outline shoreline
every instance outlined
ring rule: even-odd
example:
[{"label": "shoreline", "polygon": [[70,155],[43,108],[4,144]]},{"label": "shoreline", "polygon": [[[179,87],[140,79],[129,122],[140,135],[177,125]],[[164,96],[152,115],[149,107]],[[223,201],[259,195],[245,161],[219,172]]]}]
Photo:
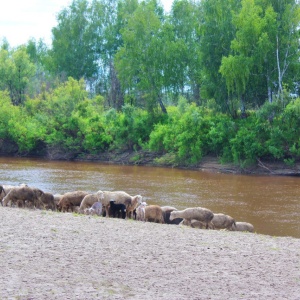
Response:
[{"label": "shoreline", "polygon": [[259,175],[282,176],[300,176],[300,162],[297,162],[293,165],[287,165],[286,163],[279,161],[264,161],[257,159],[256,163],[252,165],[244,167],[239,166],[232,163],[221,163],[218,157],[212,156],[204,156],[200,162],[194,165],[175,164],[171,161],[168,161],[168,155],[162,155],[152,152],[140,150],[141,151],[122,151],[124,152],[115,151],[107,152],[94,155],[90,154],[71,155],[70,153],[63,153],[59,152],[55,153],[44,153],[44,155],[15,155],[0,151],[0,155],[10,157],[36,158],[57,161],[76,161],[97,162],[120,165],[135,165],[173,168],[190,170],[194,170],[223,173],[232,174]]}]

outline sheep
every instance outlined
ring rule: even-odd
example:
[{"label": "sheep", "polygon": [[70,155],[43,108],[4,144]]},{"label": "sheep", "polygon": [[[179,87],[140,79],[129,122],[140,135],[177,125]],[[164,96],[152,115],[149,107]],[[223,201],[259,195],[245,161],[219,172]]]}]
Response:
[{"label": "sheep", "polygon": [[86,208],[88,208],[92,207],[93,204],[97,202],[101,202],[102,201],[104,197],[104,193],[100,190],[95,193],[86,195],[81,202],[79,211],[82,213],[84,212]]},{"label": "sheep", "polygon": [[54,195],[54,199],[55,209],[58,210],[58,204],[60,201],[63,195],[64,194],[54,194],[53,197]]},{"label": "sheep", "polygon": [[241,231],[250,232],[254,232],[254,227],[251,223],[243,222],[235,222],[235,224],[233,224],[231,229],[233,230],[231,231]]},{"label": "sheep", "polygon": [[103,215],[102,214],[102,206],[101,202],[95,202],[90,208],[86,208],[84,211],[85,214],[90,215],[95,215],[95,214],[99,216]]},{"label": "sheep", "polygon": [[24,207],[26,202],[26,201],[32,203],[34,207],[35,207],[39,208],[42,204],[41,200],[41,196],[45,193],[44,192],[37,188],[33,188],[26,186],[23,186],[19,187],[15,187],[11,189],[3,199],[2,202],[3,206],[7,206],[8,202],[15,203],[15,205],[18,201],[18,206],[20,207]]},{"label": "sheep", "polygon": [[0,199],[1,205],[3,205],[2,201],[5,196],[9,193],[11,189],[16,188],[28,186],[27,185],[23,183],[21,184],[14,186],[16,185],[1,185],[0,192]]},{"label": "sheep", "polygon": [[142,196],[138,195],[134,196],[132,196],[123,191],[103,191],[104,195],[103,199],[101,201],[102,204],[105,209],[106,213],[106,217],[109,217],[109,213],[110,201],[112,200],[117,204],[124,204],[126,207],[126,216],[127,218],[132,217],[132,214],[134,210],[138,205],[138,204],[142,202]]},{"label": "sheep", "polygon": [[85,196],[89,194],[88,192],[82,191],[75,191],[73,192],[68,192],[63,195],[57,205],[58,211],[62,211],[63,212],[68,211],[68,209],[72,209],[70,210],[73,211],[75,206],[80,206],[81,202]]},{"label": "sheep", "polygon": [[133,218],[134,212],[138,206],[138,205],[142,203],[142,196],[140,195],[135,195],[137,196],[133,196],[130,203],[127,205],[126,210],[126,217],[129,218]]},{"label": "sheep", "polygon": [[56,205],[54,201],[54,195],[48,192],[43,192],[45,193],[41,196],[41,200],[44,206],[44,207],[46,210],[49,209],[53,211],[57,210],[56,209]]},{"label": "sheep", "polygon": [[189,221],[191,221],[193,219],[200,221],[206,224],[206,228],[208,228],[209,224],[213,218],[214,215],[213,212],[208,209],[200,207],[196,207],[192,208],[186,208],[185,210],[179,211],[172,211],[170,215],[170,221],[171,221],[177,218],[181,218],[186,219]]},{"label": "sheep", "polygon": [[147,203],[146,202],[142,202],[136,209],[136,220],[139,221],[145,221],[145,208],[147,205]]},{"label": "sheep", "polygon": [[206,229],[206,223],[193,219],[191,220],[183,219],[179,224],[179,225],[183,225],[192,227],[193,228]]},{"label": "sheep", "polygon": [[111,200],[110,203],[110,212],[113,217],[119,217],[121,216],[124,220],[126,217],[126,208],[125,204],[120,203],[116,204],[114,200]]},{"label": "sheep", "polygon": [[145,207],[145,221],[148,222],[164,223],[163,212],[160,206],[156,205],[150,205]]},{"label": "sheep", "polygon": [[213,223],[215,229],[224,229],[231,230],[233,225],[235,224],[235,221],[231,216],[220,213],[215,213],[213,218],[211,222]]},{"label": "sheep", "polygon": [[177,218],[171,221],[170,220],[170,214],[172,211],[176,211],[178,210],[174,207],[170,206],[165,206],[161,207],[161,208],[163,212],[164,222],[167,224],[174,224],[178,225],[183,219],[181,218]]}]

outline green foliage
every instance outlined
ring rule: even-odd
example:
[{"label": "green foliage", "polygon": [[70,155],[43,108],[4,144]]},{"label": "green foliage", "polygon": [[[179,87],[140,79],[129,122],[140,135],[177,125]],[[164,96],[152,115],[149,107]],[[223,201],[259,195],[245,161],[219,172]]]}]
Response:
[{"label": "green foliage", "polygon": [[106,131],[110,133],[113,140],[112,144],[112,148],[118,149],[131,150],[135,150],[139,149],[143,147],[147,141],[153,126],[153,123],[155,120],[152,115],[148,113],[144,110],[139,109],[129,105],[125,105],[122,110],[122,112],[118,113],[114,110],[108,111],[106,115],[106,121],[107,127]]},{"label": "green foliage", "polygon": [[11,100],[7,91],[5,92],[0,91],[0,139],[3,139],[11,137],[10,135],[9,128],[9,124],[13,123],[19,119],[20,110],[19,107],[13,106],[11,102]]},{"label": "green foliage", "polygon": [[171,152],[175,153],[178,161],[184,164],[193,164],[199,162],[204,155],[207,154],[209,141],[208,135],[210,123],[209,112],[203,109],[196,107],[194,103],[190,105],[185,105],[185,109],[181,104],[181,110],[175,107],[169,110],[169,117],[167,122],[163,124],[157,124],[154,129],[150,134],[149,147],[152,150],[157,151],[162,153]]},{"label": "green foliage", "polygon": [[3,90],[8,89],[11,100],[14,105],[19,105],[23,103],[25,99],[25,95],[26,89],[30,80],[33,76],[35,72],[35,66],[31,63],[28,55],[24,46],[17,49],[10,52],[10,51],[3,49],[0,50],[0,89]]}]

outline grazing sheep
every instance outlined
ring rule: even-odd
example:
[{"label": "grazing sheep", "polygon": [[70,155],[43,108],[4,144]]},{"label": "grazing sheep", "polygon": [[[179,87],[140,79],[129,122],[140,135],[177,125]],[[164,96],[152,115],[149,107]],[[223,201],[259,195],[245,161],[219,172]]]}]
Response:
[{"label": "grazing sheep", "polygon": [[193,227],[191,228],[206,229],[206,223],[193,219],[191,220],[183,219],[180,223],[179,225],[183,225]]},{"label": "grazing sheep", "polygon": [[44,206],[44,209],[48,210],[49,209],[53,211],[57,210],[56,209],[56,205],[54,201],[54,195],[48,192],[43,192],[45,193],[41,196],[41,200]]},{"label": "grazing sheep", "polygon": [[42,205],[41,198],[41,197],[44,193],[44,192],[37,188],[32,188],[27,186],[24,186],[20,187],[15,187],[10,190],[7,195],[3,198],[2,202],[3,206],[7,206],[7,205],[11,200],[11,203],[17,204],[19,206],[25,207],[26,202],[31,203],[34,207],[38,208]]},{"label": "grazing sheep", "polygon": [[235,221],[231,216],[220,213],[215,213],[213,218],[211,222],[213,223],[215,229],[223,229],[232,230],[232,227],[235,223]]},{"label": "grazing sheep", "polygon": [[[138,205],[142,203],[142,196],[140,195],[135,195],[137,196],[133,196],[130,203],[127,205],[126,210],[126,217],[129,218],[134,218],[134,212],[138,206]],[[135,217],[136,219],[136,216]]]},{"label": "grazing sheep", "polygon": [[28,186],[27,185],[23,183],[21,184],[14,186],[16,185],[1,185],[0,191],[1,189],[0,195],[0,199],[1,205],[3,205],[2,202],[3,198],[8,194],[11,189],[16,188]]},{"label": "grazing sheep", "polygon": [[103,215],[102,214],[102,206],[101,202],[96,202],[91,206],[93,207],[88,208],[87,207],[84,211],[85,214],[90,215],[95,215],[95,214],[99,216]]},{"label": "grazing sheep", "polygon": [[112,200],[117,204],[124,204],[126,207],[126,216],[129,217],[133,214],[132,213],[137,206],[138,204],[142,202],[142,196],[138,195],[134,196],[132,196],[123,191],[103,191],[104,195],[104,197],[101,201],[102,204],[106,212],[106,217],[110,216],[109,215],[110,200],[111,201]]},{"label": "grazing sheep", "polygon": [[160,206],[156,205],[150,205],[145,207],[145,221],[148,222],[164,223],[163,212]]},{"label": "grazing sheep", "polygon": [[243,222],[234,222],[236,223],[232,225],[232,231],[241,231],[250,232],[254,232],[254,227],[251,223]]},{"label": "grazing sheep", "polygon": [[66,212],[69,208],[73,212],[75,206],[80,206],[81,202],[85,196],[89,194],[88,192],[82,191],[75,191],[73,192],[68,192],[63,195],[57,205],[58,211]]},{"label": "grazing sheep", "polygon": [[86,195],[81,202],[80,207],[80,212],[82,213],[84,212],[86,208],[88,208],[92,207],[93,204],[97,202],[101,202],[102,201],[104,197],[104,193],[100,190],[95,193]]},{"label": "grazing sheep", "polygon": [[161,207],[161,208],[163,212],[164,222],[167,224],[176,224],[176,225],[180,224],[180,221],[181,223],[183,219],[181,218],[177,218],[171,221],[170,220],[170,215],[172,211],[177,211],[177,209],[171,206],[165,206]]},{"label": "grazing sheep", "polygon": [[206,224],[206,228],[208,228],[209,224],[213,218],[214,215],[213,212],[208,209],[200,207],[196,207],[192,208],[188,208],[184,210],[180,211],[172,211],[170,215],[170,221],[171,221],[177,218],[181,218],[186,219],[189,221],[191,221],[193,219],[200,221]]},{"label": "grazing sheep", "polygon": [[80,213],[79,206],[73,206],[73,208],[72,212],[78,214]]},{"label": "grazing sheep", "polygon": [[145,221],[145,208],[147,205],[147,203],[146,202],[142,202],[136,209],[136,220],[139,221]]},{"label": "grazing sheep", "polygon": [[55,209],[58,210],[58,204],[60,201],[63,195],[61,194],[56,194],[52,195],[54,196]]},{"label": "grazing sheep", "polygon": [[110,212],[113,217],[118,217],[119,219],[120,215],[124,220],[126,217],[126,208],[125,204],[120,203],[116,204],[114,200],[111,200],[110,203]]}]

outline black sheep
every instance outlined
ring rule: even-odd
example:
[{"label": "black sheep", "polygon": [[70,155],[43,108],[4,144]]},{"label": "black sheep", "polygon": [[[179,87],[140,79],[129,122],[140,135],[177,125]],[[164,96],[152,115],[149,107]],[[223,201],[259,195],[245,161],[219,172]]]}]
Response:
[{"label": "black sheep", "polygon": [[110,212],[113,217],[114,217],[118,216],[116,217],[120,218],[120,215],[124,220],[126,216],[126,206],[123,204],[117,204],[112,200],[110,200]]}]

